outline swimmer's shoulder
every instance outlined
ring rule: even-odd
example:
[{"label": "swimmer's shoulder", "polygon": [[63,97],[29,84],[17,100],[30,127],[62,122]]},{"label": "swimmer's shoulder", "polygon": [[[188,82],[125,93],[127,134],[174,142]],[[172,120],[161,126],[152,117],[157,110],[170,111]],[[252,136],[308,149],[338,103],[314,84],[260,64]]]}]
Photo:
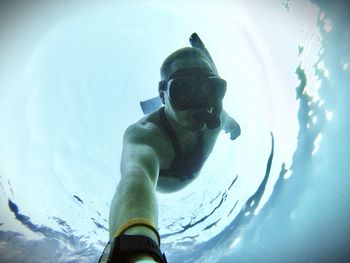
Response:
[{"label": "swimmer's shoulder", "polygon": [[159,124],[158,112],[156,111],[147,115],[135,123],[129,126],[126,130],[124,134],[124,141],[126,141],[153,145],[156,142],[160,140],[164,137],[164,133],[162,129]]},{"label": "swimmer's shoulder", "polygon": [[132,146],[134,144],[142,145],[146,145],[150,146],[154,150],[158,157],[160,163],[160,167],[164,167],[167,166],[174,156],[172,144],[167,136],[164,131],[159,124],[158,112],[154,112],[147,115],[143,118],[137,122],[129,126],[125,132],[123,141],[124,147]]}]

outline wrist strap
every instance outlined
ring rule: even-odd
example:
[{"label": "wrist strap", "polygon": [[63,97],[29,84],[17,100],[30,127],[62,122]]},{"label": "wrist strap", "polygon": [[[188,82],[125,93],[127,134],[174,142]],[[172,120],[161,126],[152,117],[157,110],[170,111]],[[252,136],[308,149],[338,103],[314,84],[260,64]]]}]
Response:
[{"label": "wrist strap", "polygon": [[160,250],[159,246],[150,238],[146,236],[138,235],[124,235],[119,236],[113,240],[112,245],[111,251],[107,262],[110,263],[123,263],[130,262],[130,259],[136,255],[143,254],[151,256],[160,263],[167,263],[166,257]]},{"label": "wrist strap", "polygon": [[160,245],[160,237],[156,227],[150,220],[142,218],[132,218],[123,223],[115,233],[113,237],[114,238],[116,238],[121,235],[127,230],[132,227],[137,226],[145,226],[151,229],[156,235],[158,240],[158,244]]}]

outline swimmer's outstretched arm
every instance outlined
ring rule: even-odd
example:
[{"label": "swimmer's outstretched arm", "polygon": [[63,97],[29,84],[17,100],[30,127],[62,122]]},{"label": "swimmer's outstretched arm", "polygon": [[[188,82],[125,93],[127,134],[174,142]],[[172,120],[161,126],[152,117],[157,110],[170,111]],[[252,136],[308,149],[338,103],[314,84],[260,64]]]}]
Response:
[{"label": "swimmer's outstretched arm", "polygon": [[230,133],[230,139],[233,140],[240,136],[241,132],[241,130],[240,126],[237,121],[230,116],[229,115],[225,110],[222,110],[221,116],[221,120],[222,124],[221,123],[222,131],[223,129],[226,133]]},{"label": "swimmer's outstretched arm", "polygon": [[[109,223],[110,241],[116,237],[116,233],[120,232],[120,228],[124,225],[139,219],[145,220],[151,226],[137,224],[128,228],[122,234],[135,235],[141,235],[149,237],[159,245],[159,235],[156,229],[157,227],[158,213],[156,195],[156,186],[158,178],[159,164],[159,159],[156,152],[149,144],[149,140],[145,134],[144,130],[140,130],[136,124],[128,128],[124,135],[123,142],[123,147],[121,165],[121,179],[111,205]],[[136,258],[132,262],[137,262]]]}]

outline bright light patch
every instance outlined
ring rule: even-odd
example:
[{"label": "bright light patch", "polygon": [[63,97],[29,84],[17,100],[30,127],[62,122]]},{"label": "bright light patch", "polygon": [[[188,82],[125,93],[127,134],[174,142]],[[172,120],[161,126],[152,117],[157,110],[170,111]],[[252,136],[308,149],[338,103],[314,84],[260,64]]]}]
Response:
[{"label": "bright light patch", "polygon": [[329,122],[330,121],[333,119],[333,112],[327,111],[326,109],[325,113],[326,111],[326,118]]},{"label": "bright light patch", "polygon": [[327,33],[331,31],[333,27],[330,20],[329,19],[325,19],[324,22],[324,28]]},{"label": "bright light patch", "polygon": [[236,237],[230,246],[230,249],[232,249],[236,247],[240,242],[241,241],[241,237],[237,237],[237,239]]},{"label": "bright light patch", "polygon": [[292,170],[287,170],[283,177],[285,180],[291,177],[292,173]]},{"label": "bright light patch", "polygon": [[321,70],[325,70],[324,61],[322,60],[317,64],[317,68]]},{"label": "bright light patch", "polygon": [[319,149],[319,144],[322,138],[322,134],[320,132],[316,138],[314,142],[314,148],[312,154],[313,155],[315,155]]},{"label": "bright light patch", "polygon": [[323,80],[319,79],[315,81],[316,88],[319,89],[321,87],[322,81]]},{"label": "bright light patch", "polygon": [[345,72],[348,68],[349,66],[349,63],[347,62],[343,64],[343,69]]},{"label": "bright light patch", "polygon": [[312,100],[313,103],[317,103],[320,99],[320,97],[318,93],[316,92],[313,97]]},{"label": "bright light patch", "polygon": [[324,69],[324,76],[328,78],[329,80],[330,76],[329,71],[327,68],[325,71]]},{"label": "bright light patch", "polygon": [[320,14],[320,20],[323,21],[324,25],[323,26],[324,29],[327,33],[331,31],[333,27],[331,23],[330,19],[326,19],[326,16],[324,12],[323,12],[321,13]]},{"label": "bright light patch", "polygon": [[317,69],[323,72],[323,75],[328,78],[329,78],[329,70],[325,67],[324,62],[322,59],[317,65]]}]

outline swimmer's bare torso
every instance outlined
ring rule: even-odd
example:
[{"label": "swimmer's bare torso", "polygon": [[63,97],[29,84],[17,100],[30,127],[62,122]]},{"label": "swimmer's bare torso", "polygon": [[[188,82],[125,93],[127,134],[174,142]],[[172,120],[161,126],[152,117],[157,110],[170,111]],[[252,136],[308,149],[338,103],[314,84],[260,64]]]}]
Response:
[{"label": "swimmer's bare torso", "polygon": [[[200,169],[189,174],[183,174],[179,175],[172,165],[176,155],[172,140],[162,126],[159,111],[155,111],[146,116],[136,123],[129,127],[129,132],[136,133],[143,137],[143,141],[155,150],[159,163],[157,190],[161,192],[172,192],[180,190],[192,182],[199,175]],[[187,156],[191,159],[191,153],[194,153],[199,150],[201,151],[199,158],[204,162],[213,150],[215,143],[220,132],[227,120],[227,116],[226,112],[223,112],[221,117],[222,121],[222,125],[215,129],[209,129],[205,127],[197,131],[191,131],[185,130],[173,123],[167,118],[172,128],[176,135],[177,140],[181,150],[182,155]],[[198,142],[201,138],[203,140],[201,149],[196,149]],[[166,172],[167,176],[162,176]],[[168,175],[172,173],[172,177]]]}]

